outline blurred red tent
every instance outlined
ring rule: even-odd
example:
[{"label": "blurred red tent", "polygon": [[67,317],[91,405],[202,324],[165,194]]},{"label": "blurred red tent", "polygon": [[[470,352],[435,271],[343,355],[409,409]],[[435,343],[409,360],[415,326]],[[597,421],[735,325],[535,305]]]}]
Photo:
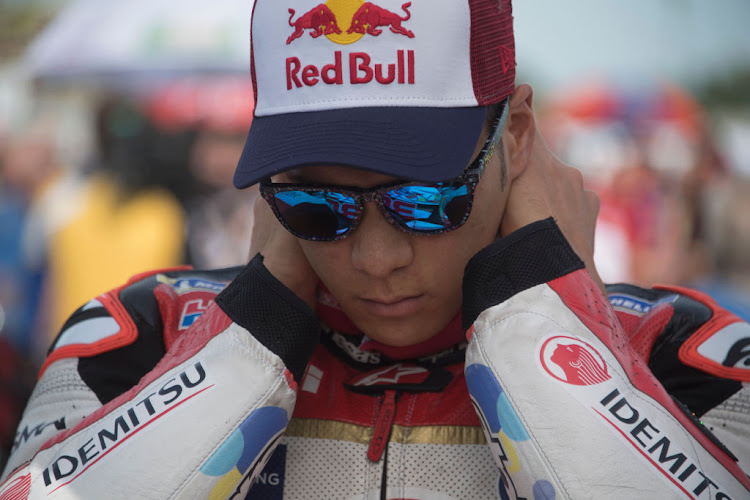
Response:
[{"label": "blurred red tent", "polygon": [[96,83],[104,83],[115,87],[138,80],[189,74],[234,73],[248,74],[249,65],[249,20],[253,5],[253,0],[145,0],[73,0],[32,43],[25,54],[23,61],[36,81],[52,83],[87,80]]},{"label": "blurred red tent", "polygon": [[601,205],[597,225],[595,262],[604,282],[628,281],[647,287],[660,282],[686,283],[690,281],[692,273],[700,272],[703,260],[699,241],[703,230],[700,209],[705,187],[724,174],[724,167],[713,145],[705,111],[698,100],[678,85],[668,82],[625,87],[599,82],[587,82],[576,87],[562,90],[551,97],[542,114],[542,128],[551,146],[566,161],[584,172],[588,186],[598,193]]},{"label": "blurred red tent", "polygon": [[219,77],[194,77],[178,79],[166,83],[149,93],[145,100],[145,109],[148,116],[160,127],[166,129],[175,129],[190,127],[229,133],[246,133],[249,129],[252,120],[254,107],[253,88],[250,78],[246,76],[223,76]]}]

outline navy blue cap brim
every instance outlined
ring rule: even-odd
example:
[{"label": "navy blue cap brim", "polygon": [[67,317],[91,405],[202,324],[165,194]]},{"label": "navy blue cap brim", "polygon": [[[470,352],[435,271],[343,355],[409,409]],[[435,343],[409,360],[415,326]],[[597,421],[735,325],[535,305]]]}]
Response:
[{"label": "navy blue cap brim", "polygon": [[437,108],[411,107],[369,107],[283,114],[267,116],[256,116],[253,120],[244,149],[234,176],[234,186],[242,189],[283,171],[304,166],[317,165],[342,165],[374,171],[400,178],[423,181],[438,181],[450,179],[460,174],[471,161],[486,118],[487,107]]}]

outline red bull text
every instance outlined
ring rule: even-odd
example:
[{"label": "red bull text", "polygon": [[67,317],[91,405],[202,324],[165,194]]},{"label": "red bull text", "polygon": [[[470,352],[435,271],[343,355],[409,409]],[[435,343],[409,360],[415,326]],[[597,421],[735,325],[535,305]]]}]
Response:
[{"label": "red bull text", "polygon": [[311,87],[321,83],[329,85],[342,85],[346,74],[349,84],[366,84],[374,80],[379,83],[385,85],[394,83],[414,85],[415,81],[415,56],[413,50],[398,50],[395,62],[385,64],[381,63],[373,64],[370,55],[364,52],[353,52],[346,55],[347,67],[344,71],[344,56],[342,51],[335,51],[333,62],[319,67],[311,64],[303,66],[299,58],[295,57],[286,58],[286,72],[287,90],[306,86]]}]

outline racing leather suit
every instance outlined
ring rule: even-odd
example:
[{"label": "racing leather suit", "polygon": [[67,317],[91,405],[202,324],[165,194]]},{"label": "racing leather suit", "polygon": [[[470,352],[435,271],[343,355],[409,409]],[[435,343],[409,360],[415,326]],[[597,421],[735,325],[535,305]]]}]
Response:
[{"label": "racing leather suit", "polygon": [[465,271],[462,314],[429,341],[405,348],[387,347],[360,335],[322,288],[316,315],[267,271],[258,255],[246,267],[212,271],[175,270],[147,273],[81,307],[65,325],[52,347],[22,420],[0,490],[0,498],[227,498],[292,499],[677,498],[736,499],[750,497],[750,482],[741,467],[747,468],[750,415],[748,348],[750,327],[704,296],[686,289],[610,285],[606,299],[551,219],[534,223],[487,247],[470,261]]}]

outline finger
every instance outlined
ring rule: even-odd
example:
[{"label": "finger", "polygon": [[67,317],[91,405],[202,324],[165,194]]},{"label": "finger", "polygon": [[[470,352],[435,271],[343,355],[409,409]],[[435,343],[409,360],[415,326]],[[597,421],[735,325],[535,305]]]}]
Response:
[{"label": "finger", "polygon": [[275,221],[275,216],[265,200],[259,197],[255,202],[253,210],[254,219],[251,237],[250,256],[252,257],[263,250],[267,245],[272,233],[273,227],[272,225]]},{"label": "finger", "polygon": [[592,190],[586,189],[585,191],[588,201],[590,207],[594,217],[594,219],[598,218],[601,206],[600,199],[597,193]]}]

